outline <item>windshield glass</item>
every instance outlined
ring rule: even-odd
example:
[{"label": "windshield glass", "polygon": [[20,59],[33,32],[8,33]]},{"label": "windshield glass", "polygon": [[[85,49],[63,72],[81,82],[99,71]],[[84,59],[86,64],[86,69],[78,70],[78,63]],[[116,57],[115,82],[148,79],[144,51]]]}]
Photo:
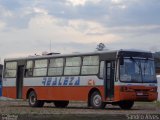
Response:
[{"label": "windshield glass", "polygon": [[146,83],[150,82],[152,83],[156,82],[156,78],[155,71],[154,62],[153,60],[143,59],[138,59],[131,58],[127,59],[124,59],[124,64],[122,65],[120,65],[120,80],[124,82],[141,82]]}]

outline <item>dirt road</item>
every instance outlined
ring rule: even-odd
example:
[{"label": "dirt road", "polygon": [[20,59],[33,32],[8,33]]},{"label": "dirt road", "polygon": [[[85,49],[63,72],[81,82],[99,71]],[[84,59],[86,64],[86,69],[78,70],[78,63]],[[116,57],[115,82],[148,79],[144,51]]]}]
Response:
[{"label": "dirt road", "polygon": [[160,103],[153,102],[151,103],[148,102],[144,103],[135,103],[134,107],[130,110],[122,110],[117,106],[107,105],[105,109],[96,109],[88,108],[86,103],[82,102],[70,102],[69,106],[66,108],[55,108],[53,104],[54,103],[45,103],[44,107],[40,108],[33,108],[29,107],[27,101],[17,100],[1,100],[0,103],[0,114],[4,116],[7,115],[14,115],[23,116],[23,119],[29,117],[29,116],[33,117],[37,116],[39,120],[40,119],[43,119],[43,117],[50,117],[46,119],[55,117],[59,118],[63,118],[67,119],[67,115],[69,120],[72,115],[73,120],[75,116],[75,118],[79,118],[76,116],[85,116],[94,117],[92,118],[98,117],[95,119],[101,119],[106,116],[114,117],[117,116],[117,120],[122,114],[122,117],[132,114],[143,114],[147,115],[154,114],[159,114],[160,112]]}]

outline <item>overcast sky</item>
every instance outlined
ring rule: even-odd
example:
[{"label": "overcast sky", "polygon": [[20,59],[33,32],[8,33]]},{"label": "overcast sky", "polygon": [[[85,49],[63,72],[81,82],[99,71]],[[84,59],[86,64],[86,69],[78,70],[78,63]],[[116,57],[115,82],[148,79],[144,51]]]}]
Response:
[{"label": "overcast sky", "polygon": [[36,54],[40,54],[44,51],[50,51],[50,40],[51,42],[51,50],[54,52],[66,53],[79,52],[85,52],[94,51],[98,43],[103,42],[108,49],[132,49],[130,48],[156,51],[160,51],[160,0],[0,0],[0,52],[0,56],[2,60],[7,57],[18,57],[32,55]]}]

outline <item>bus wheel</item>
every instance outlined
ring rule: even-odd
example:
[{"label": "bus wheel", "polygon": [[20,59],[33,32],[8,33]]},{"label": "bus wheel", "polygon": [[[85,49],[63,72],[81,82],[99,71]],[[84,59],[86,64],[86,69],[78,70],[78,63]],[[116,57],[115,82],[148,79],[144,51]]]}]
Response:
[{"label": "bus wheel", "polygon": [[134,104],[134,101],[121,101],[120,100],[119,105],[121,109],[125,109],[126,110],[131,109]]},{"label": "bus wheel", "polygon": [[92,93],[91,97],[90,101],[91,100],[90,102],[92,107],[96,109],[106,108],[105,107],[106,104],[102,101],[102,98],[99,92],[97,91],[96,91]]},{"label": "bus wheel", "polygon": [[69,102],[70,101],[54,101],[54,103],[55,107],[62,108],[64,108],[68,106]]},{"label": "bus wheel", "polygon": [[37,100],[37,96],[35,92],[36,91],[31,91],[29,95],[29,105],[32,107],[43,107],[44,103],[44,101]]}]

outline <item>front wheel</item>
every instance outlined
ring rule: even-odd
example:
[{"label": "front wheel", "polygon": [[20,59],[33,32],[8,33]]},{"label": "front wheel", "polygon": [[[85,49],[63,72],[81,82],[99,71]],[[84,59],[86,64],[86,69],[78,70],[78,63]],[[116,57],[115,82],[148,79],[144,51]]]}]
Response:
[{"label": "front wheel", "polygon": [[55,107],[62,108],[64,108],[68,106],[69,102],[70,101],[54,101],[54,103]]},{"label": "front wheel", "polygon": [[92,107],[96,109],[100,109],[105,108],[105,104],[106,105],[102,100],[102,98],[99,92],[97,91],[96,91],[92,93],[90,101]]},{"label": "front wheel", "polygon": [[134,101],[120,101],[119,104],[120,108],[126,110],[131,109],[134,104]]},{"label": "front wheel", "polygon": [[36,91],[31,91],[29,95],[29,105],[32,107],[43,107],[44,103],[44,101],[37,100],[37,96],[35,92]]}]

